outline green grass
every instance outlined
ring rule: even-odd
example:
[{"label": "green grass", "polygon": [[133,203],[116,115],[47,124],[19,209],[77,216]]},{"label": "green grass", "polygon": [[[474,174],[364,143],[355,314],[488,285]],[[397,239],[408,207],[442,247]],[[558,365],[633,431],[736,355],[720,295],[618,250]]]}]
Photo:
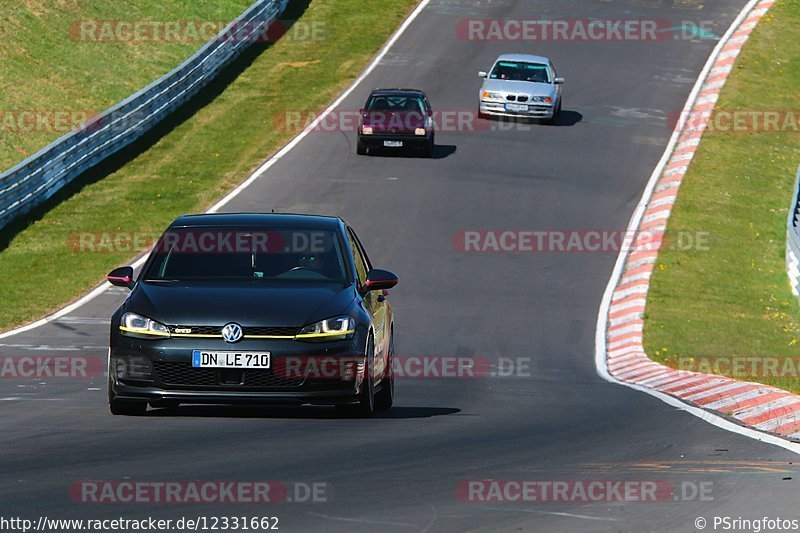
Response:
[{"label": "green grass", "polygon": [[153,0],[138,0],[134,2],[122,0],[87,1],[75,0],[22,0],[4,3],[0,20],[0,108],[3,119],[0,123],[0,169],[6,170],[64,134],[72,128],[52,127],[52,122],[35,126],[18,122],[19,112],[36,111],[39,116],[55,111],[73,113],[76,120],[85,112],[100,112],[135,92],[169,71],[202,46],[203,42],[175,42],[143,40],[136,44],[120,42],[90,42],[80,39],[80,32],[70,32],[82,21],[92,20],[99,21],[230,21],[237,17],[251,4],[251,0],[192,0],[188,2]]},{"label": "green grass", "polygon": [[220,96],[118,171],[86,187],[13,237],[8,247],[0,255],[0,328],[7,329],[26,323],[70,301],[100,282],[111,268],[127,263],[134,253],[81,253],[67,246],[72,232],[135,231],[161,232],[178,214],[202,211],[237,184],[296,133],[275,127],[275,118],[282,110],[295,109],[301,100],[308,109],[321,110],[359,74],[394,29],[416,4],[416,0],[397,0],[377,3],[372,0],[313,0],[300,21],[310,26],[316,22],[324,29],[325,41],[283,39],[260,55]]},{"label": "green grass", "polygon": [[[800,132],[791,130],[780,132],[707,132],[684,181],[668,225],[667,239],[683,232],[708,232],[710,247],[685,251],[662,249],[652,280],[645,319],[645,349],[652,358],[676,367],[680,357],[800,357],[800,306],[790,291],[785,267],[785,226],[797,168],[800,163]],[[764,18],[746,45],[721,96],[716,112],[749,109],[800,111],[800,3],[781,0]],[[750,378],[800,393],[800,381],[794,377]]]}]

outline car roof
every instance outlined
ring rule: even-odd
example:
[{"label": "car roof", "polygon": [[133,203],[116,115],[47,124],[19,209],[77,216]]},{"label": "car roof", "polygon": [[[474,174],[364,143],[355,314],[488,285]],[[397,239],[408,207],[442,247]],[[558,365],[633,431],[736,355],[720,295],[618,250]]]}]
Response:
[{"label": "car roof", "polygon": [[411,88],[384,88],[382,89],[373,89],[371,93],[373,95],[377,94],[384,95],[404,95],[425,96],[424,92],[420,90]]},{"label": "car roof", "polygon": [[535,55],[527,54],[505,54],[498,57],[497,61],[522,61],[538,63],[542,63],[546,64],[550,62],[548,58],[544,56]]},{"label": "car roof", "polygon": [[171,223],[170,228],[195,227],[245,226],[251,228],[255,227],[280,228],[336,230],[340,224],[348,224],[340,217],[316,215],[283,213],[214,213],[212,214],[190,214],[181,216]]}]

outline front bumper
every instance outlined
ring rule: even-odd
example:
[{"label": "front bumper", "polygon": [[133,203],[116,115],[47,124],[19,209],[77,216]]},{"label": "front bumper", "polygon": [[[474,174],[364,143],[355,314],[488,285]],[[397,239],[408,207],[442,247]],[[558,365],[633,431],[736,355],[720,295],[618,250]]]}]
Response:
[{"label": "front bumper", "polygon": [[528,106],[528,111],[507,111],[505,102],[481,100],[480,105],[480,109],[481,113],[488,115],[521,118],[550,119],[554,117],[555,107],[547,104],[523,104]]},{"label": "front bumper", "polygon": [[[363,379],[364,359],[363,348],[357,339],[319,343],[308,343],[289,340],[243,341],[234,345],[215,340],[191,339],[141,340],[120,336],[111,350],[109,365],[109,397],[116,400],[190,403],[263,403],[328,405],[357,403]],[[270,352],[270,369],[227,369],[193,368],[192,363],[193,350],[217,351]],[[149,369],[149,375],[118,375],[117,368],[121,360],[124,366]],[[345,366],[352,371],[342,370]]]},{"label": "front bumper", "polygon": [[[377,133],[372,135],[366,135],[358,134],[358,143],[368,148],[393,149],[418,148],[424,148],[432,142],[432,134],[430,131],[427,135],[421,136],[410,134]],[[396,142],[403,142],[402,147],[397,147],[385,146],[383,141]]]}]

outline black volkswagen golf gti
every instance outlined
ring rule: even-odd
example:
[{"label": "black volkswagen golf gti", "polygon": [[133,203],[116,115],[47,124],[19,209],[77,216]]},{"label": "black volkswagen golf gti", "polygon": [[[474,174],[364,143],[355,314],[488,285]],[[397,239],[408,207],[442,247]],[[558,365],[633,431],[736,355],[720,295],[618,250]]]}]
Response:
[{"label": "black volkswagen golf gti", "polygon": [[156,407],[192,403],[275,403],[336,405],[346,416],[369,416],[376,409],[389,409],[393,402],[393,317],[386,291],[397,284],[397,277],[389,271],[374,269],[357,235],[343,219],[332,217],[277,214],[210,214],[183,216],[174,221],[157,242],[136,281],[132,267],[117,268],[107,276],[112,284],[132,289],[128,298],[111,318],[108,401],[113,414],[142,415],[149,404]]}]

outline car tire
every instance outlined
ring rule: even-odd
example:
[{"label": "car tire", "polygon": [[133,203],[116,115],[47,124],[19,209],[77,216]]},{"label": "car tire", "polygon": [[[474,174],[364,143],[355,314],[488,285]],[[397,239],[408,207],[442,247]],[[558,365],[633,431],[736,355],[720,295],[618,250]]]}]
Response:
[{"label": "car tire", "polygon": [[369,418],[375,412],[375,401],[374,380],[372,374],[372,368],[374,357],[374,341],[370,335],[367,345],[365,356],[365,380],[362,384],[361,392],[358,397],[358,403],[350,405],[337,405],[337,410],[347,417],[354,418]]},{"label": "car tire", "polygon": [[549,125],[556,125],[561,113],[562,105],[562,104],[560,100],[553,114],[552,118],[549,119],[545,122]]},{"label": "car tire", "polygon": [[395,384],[393,370],[394,340],[393,329],[390,336],[387,360],[387,367],[386,376],[382,381],[380,390],[375,396],[375,407],[379,410],[388,410],[393,406],[394,398],[394,390]]},{"label": "car tire", "polygon": [[430,140],[425,146],[423,150],[423,153],[424,157],[429,158],[433,157],[434,150],[435,146],[435,139],[434,135],[432,135]]},{"label": "car tire", "polygon": [[357,144],[356,151],[358,155],[367,155],[368,151],[366,146],[363,144],[359,142],[357,142]]},{"label": "car tire", "polygon": [[146,412],[148,404],[143,401],[128,401],[116,399],[112,389],[112,382],[109,377],[108,388],[108,403],[110,411],[113,415],[134,416],[141,416]]}]

